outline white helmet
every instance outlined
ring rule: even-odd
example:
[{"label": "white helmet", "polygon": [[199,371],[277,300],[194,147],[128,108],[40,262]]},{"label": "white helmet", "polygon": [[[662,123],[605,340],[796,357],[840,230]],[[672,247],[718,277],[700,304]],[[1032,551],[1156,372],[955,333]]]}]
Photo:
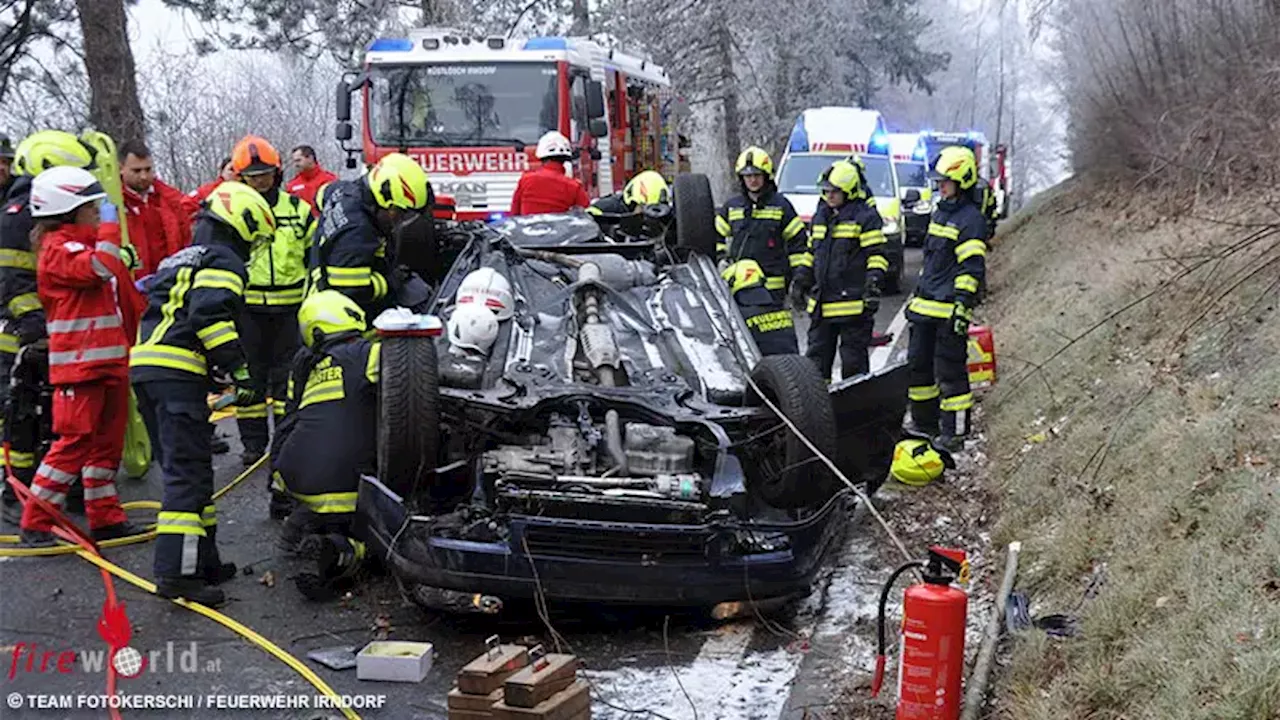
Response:
[{"label": "white helmet", "polygon": [[72,212],[81,206],[105,198],[106,194],[102,186],[90,172],[80,168],[68,166],[59,166],[43,171],[33,180],[30,196],[30,209],[32,217],[55,217]]},{"label": "white helmet", "polygon": [[496,341],[499,330],[498,320],[493,313],[476,304],[457,304],[447,324],[448,337],[452,345],[486,354]]},{"label": "white helmet", "polygon": [[455,300],[459,306],[473,303],[487,308],[496,315],[499,322],[511,317],[514,311],[514,299],[509,281],[492,268],[483,267],[468,274],[460,284]]},{"label": "white helmet", "polygon": [[571,158],[573,154],[573,149],[569,140],[559,132],[551,131],[544,134],[538,142],[535,155],[538,159],[559,158]]}]

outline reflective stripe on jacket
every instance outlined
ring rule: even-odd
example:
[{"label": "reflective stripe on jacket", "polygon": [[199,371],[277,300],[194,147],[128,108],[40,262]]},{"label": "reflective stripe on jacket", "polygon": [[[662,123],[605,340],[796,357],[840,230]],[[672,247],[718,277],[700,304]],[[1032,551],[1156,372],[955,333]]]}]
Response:
[{"label": "reflective stripe on jacket", "polygon": [[766,275],[766,286],[771,290],[784,290],[793,268],[812,265],[806,229],[790,202],[774,188],[768,186],[754,202],[747,195],[738,195],[728,200],[715,217],[715,225],[724,242],[717,245],[721,255],[733,262],[745,258],[755,259]]},{"label": "reflective stripe on jacket", "polygon": [[861,199],[852,198],[834,212],[825,202],[820,202],[812,222],[810,237],[815,287],[807,308],[810,313],[820,309],[823,319],[862,315],[864,290],[869,279],[880,284],[889,264],[883,253],[886,240],[882,230],[883,221],[878,211]]},{"label": "reflective stripe on jacket", "polygon": [[249,279],[244,298],[246,304],[252,308],[279,308],[283,311],[294,312],[304,299],[305,282],[307,278],[306,259],[315,227],[315,221],[309,204],[293,195],[274,189],[264,195],[271,205],[276,222],[276,233],[270,241],[259,241],[252,246],[247,270]]}]

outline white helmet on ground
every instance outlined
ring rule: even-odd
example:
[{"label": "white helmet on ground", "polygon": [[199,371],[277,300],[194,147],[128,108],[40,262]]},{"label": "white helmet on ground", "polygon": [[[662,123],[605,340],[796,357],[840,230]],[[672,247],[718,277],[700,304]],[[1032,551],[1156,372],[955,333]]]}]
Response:
[{"label": "white helmet on ground", "polygon": [[573,150],[571,143],[564,135],[555,131],[551,131],[544,134],[538,142],[535,155],[538,159],[559,158],[567,159],[572,158]]},{"label": "white helmet on ground", "polygon": [[499,322],[511,317],[514,311],[514,299],[510,283],[505,277],[489,267],[483,267],[468,274],[460,284],[455,299],[457,305],[475,304],[487,308],[496,315]]},{"label": "white helmet on ground", "polygon": [[80,168],[68,166],[59,166],[43,171],[33,180],[30,198],[30,209],[32,217],[56,217],[72,212],[81,206],[105,198],[106,194],[102,186],[90,172]]},{"label": "white helmet on ground", "polygon": [[494,314],[480,304],[457,304],[447,324],[449,342],[454,346],[487,354],[497,338],[499,327],[498,321]]}]

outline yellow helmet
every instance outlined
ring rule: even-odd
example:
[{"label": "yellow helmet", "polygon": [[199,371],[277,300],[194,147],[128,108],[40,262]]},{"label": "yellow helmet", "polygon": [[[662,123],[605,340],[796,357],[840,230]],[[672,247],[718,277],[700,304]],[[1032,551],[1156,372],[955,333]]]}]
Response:
[{"label": "yellow helmet", "polygon": [[741,152],[735,163],[735,172],[738,176],[752,174],[763,174],[767,177],[772,178],[774,171],[773,161],[763,149],[755,146],[750,146]]},{"label": "yellow helmet", "polygon": [[729,285],[731,293],[736,293],[740,290],[763,285],[765,281],[765,274],[758,262],[752,259],[741,259],[727,266],[721,273],[722,277]]},{"label": "yellow helmet", "polygon": [[913,486],[924,486],[941,477],[949,461],[925,439],[907,439],[898,443],[894,450],[890,471],[891,475],[900,482]]},{"label": "yellow helmet", "polygon": [[16,175],[25,175],[33,177],[50,168],[65,166],[76,167],[92,171],[97,169],[96,154],[95,149],[70,133],[57,130],[45,130],[33,134],[25,138],[16,148],[12,171]]},{"label": "yellow helmet", "polygon": [[323,290],[308,296],[302,304],[298,312],[298,322],[303,341],[307,347],[322,342],[328,337],[342,333],[362,334],[367,328],[365,313],[356,302],[337,290]]},{"label": "yellow helmet", "polygon": [[383,157],[368,173],[367,182],[378,205],[385,209],[420,210],[428,207],[429,183],[427,174],[421,165],[406,155],[399,153],[392,153]]},{"label": "yellow helmet", "polygon": [[275,220],[271,207],[259,193],[247,185],[234,181],[222,182],[213,190],[205,201],[205,206],[214,217],[235,230],[244,242],[251,243],[256,240],[273,238],[275,231]]},{"label": "yellow helmet", "polygon": [[976,184],[978,177],[976,160],[973,152],[967,148],[959,146],[948,146],[941,151],[935,164],[931,176],[936,180],[949,179],[955,181],[961,190],[968,190]]},{"label": "yellow helmet", "polygon": [[852,197],[860,194],[861,174],[857,165],[849,160],[841,160],[836,162],[824,171],[819,181],[820,188],[833,187],[842,191],[848,196]]},{"label": "yellow helmet", "polygon": [[666,181],[657,171],[647,170],[637,174],[623,187],[623,201],[630,207],[645,205],[667,204],[671,202],[671,193]]}]

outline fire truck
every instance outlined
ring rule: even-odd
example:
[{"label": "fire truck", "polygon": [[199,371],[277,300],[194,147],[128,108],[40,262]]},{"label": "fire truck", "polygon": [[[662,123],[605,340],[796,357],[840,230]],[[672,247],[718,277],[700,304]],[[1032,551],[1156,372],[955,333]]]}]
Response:
[{"label": "fire truck", "polygon": [[[344,75],[336,90],[337,137],[347,154],[347,166],[354,169],[358,153],[368,166],[387,153],[401,151],[418,160],[427,171],[436,193],[453,198],[459,219],[497,220],[508,213],[518,178],[538,162],[533,154],[538,140],[547,131],[558,130],[574,143],[576,155],[566,171],[581,180],[592,198],[616,192],[637,172],[652,168],[670,179],[688,169],[688,142],[679,131],[688,111],[672,87],[666,70],[647,59],[585,39],[561,37],[471,37],[444,27],[411,30],[407,37],[379,38],[369,44],[361,72]],[[353,121],[352,101],[356,93],[361,101],[358,121]],[[359,146],[351,144],[359,122]]]},{"label": "fire truck", "polygon": [[989,144],[985,134],[977,131],[944,133],[927,130],[920,134],[926,148],[927,156],[932,164],[944,147],[957,145],[969,148],[974,152],[980,176],[990,184],[996,195],[998,216],[1003,218],[1008,216],[1011,197],[1007,147],[1002,144],[996,145],[988,156]]}]

